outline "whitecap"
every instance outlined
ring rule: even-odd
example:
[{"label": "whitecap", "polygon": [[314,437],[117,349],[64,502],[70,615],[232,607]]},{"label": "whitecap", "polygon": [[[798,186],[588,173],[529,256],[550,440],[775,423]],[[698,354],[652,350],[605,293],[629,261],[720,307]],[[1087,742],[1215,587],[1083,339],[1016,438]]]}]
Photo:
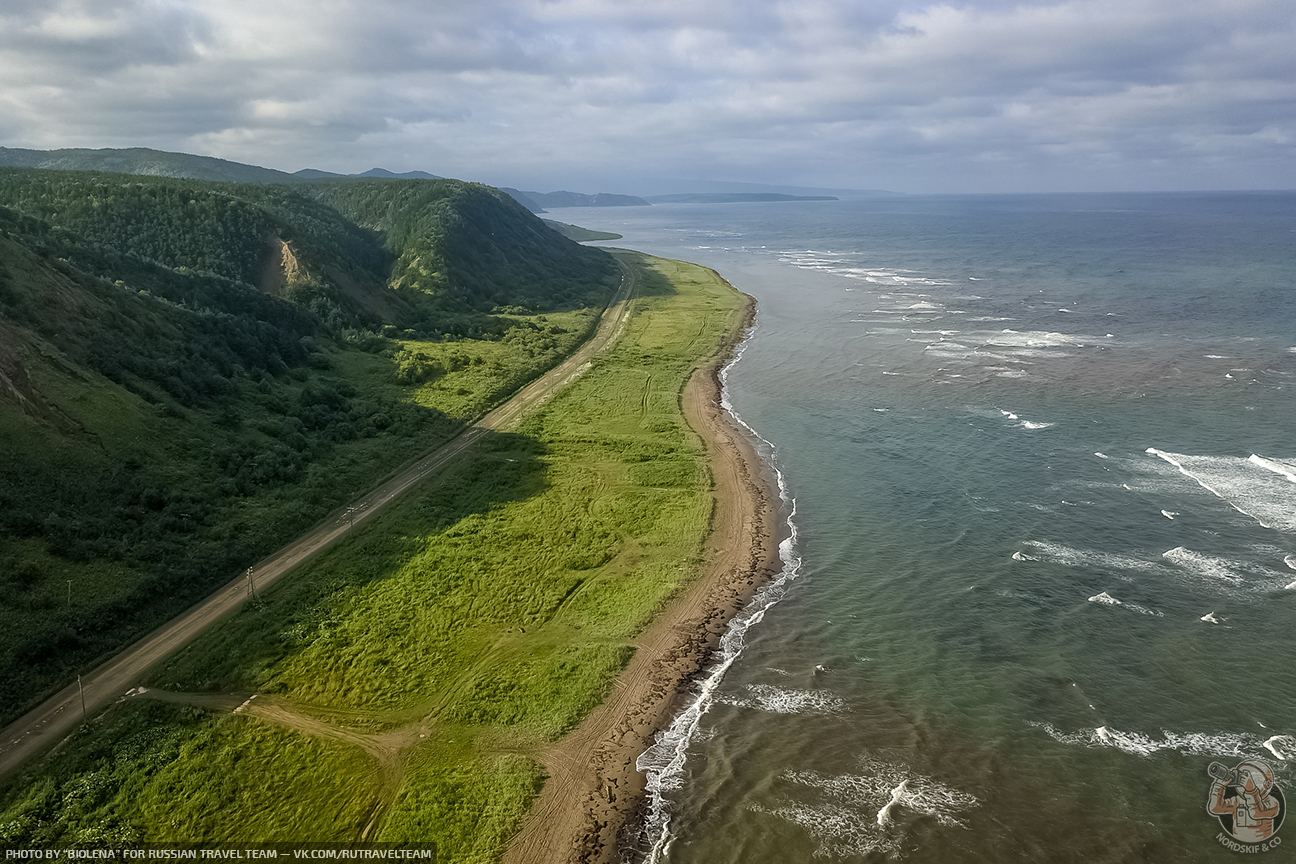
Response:
[{"label": "whitecap", "polygon": [[1095,602],[1106,605],[1117,606],[1142,614],[1157,617],[1164,617],[1162,612],[1134,603],[1123,602],[1104,591],[1097,595],[1088,598],[1089,602]]},{"label": "whitecap", "polygon": [[1267,459],[1256,454],[1251,454],[1247,461],[1286,478],[1290,482],[1296,483],[1296,467],[1284,464],[1275,460]]},{"label": "whitecap", "polygon": [[1284,556],[1284,562],[1290,569],[1296,570],[1296,556],[1292,555]]},{"label": "whitecap", "polygon": [[1095,337],[1044,331],[1018,331],[1007,328],[990,335],[983,341],[987,344],[1003,347],[1034,348],[1071,347],[1082,347],[1095,341]]},{"label": "whitecap", "polygon": [[1215,616],[1214,611],[1206,613],[1208,614],[1201,616],[1199,620],[1214,624],[1221,624],[1222,620]]},{"label": "whitecap", "polygon": [[1208,756],[1242,758],[1262,755],[1264,743],[1258,736],[1248,733],[1180,733],[1163,729],[1159,740],[1138,732],[1126,732],[1102,726],[1092,729],[1081,729],[1075,732],[1063,732],[1048,723],[1028,722],[1030,726],[1041,729],[1052,738],[1060,743],[1090,747],[1111,747],[1133,755],[1148,756],[1161,751],[1175,751],[1187,756]]},{"label": "whitecap", "polygon": [[723,696],[716,697],[717,702],[742,707],[752,708],[778,714],[822,714],[839,713],[845,710],[844,700],[829,691],[823,690],[801,690],[785,688],[762,684],[749,684],[746,688],[751,697],[745,699]]},{"label": "whitecap", "polygon": [[1075,548],[1047,541],[1028,541],[1024,544],[1039,553],[1043,560],[1067,566],[1124,570],[1145,573],[1164,574],[1171,571],[1162,565],[1128,555]]},{"label": "whitecap", "polygon": [[1296,737],[1288,735],[1275,735],[1261,744],[1280,760],[1287,761],[1296,760]]},{"label": "whitecap", "polygon": [[1175,547],[1160,554],[1162,558],[1173,562],[1201,583],[1225,591],[1246,591],[1250,592],[1277,591],[1287,579],[1285,575],[1253,563],[1242,561],[1233,561],[1183,547]]},{"label": "whitecap", "polygon": [[811,801],[797,800],[770,807],[753,806],[754,811],[773,815],[804,828],[816,845],[812,857],[847,858],[876,854],[893,855],[899,852],[904,834],[904,822],[894,815],[905,810],[933,819],[937,825],[949,828],[968,828],[959,815],[980,805],[976,797],[895,763],[866,757],[861,762],[860,774],[828,775],[813,771],[788,772],[779,778],[805,789],[795,797],[803,800],[807,794],[815,797]]},{"label": "whitecap", "polygon": [[1296,483],[1290,482],[1287,472],[1269,467],[1268,463],[1283,469],[1290,467],[1277,460],[1258,457],[1259,463],[1247,458],[1185,455],[1148,448],[1146,452],[1158,457],[1239,512],[1255,520],[1264,527],[1278,530],[1296,532]]}]

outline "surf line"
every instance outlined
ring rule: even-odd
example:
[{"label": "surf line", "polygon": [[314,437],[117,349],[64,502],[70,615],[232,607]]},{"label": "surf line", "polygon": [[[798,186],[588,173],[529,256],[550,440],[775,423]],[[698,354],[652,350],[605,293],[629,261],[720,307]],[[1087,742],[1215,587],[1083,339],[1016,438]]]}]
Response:
[{"label": "surf line", "polygon": [[[1222,500],[1235,510],[1256,521],[1261,526],[1270,529],[1274,528],[1254,514],[1242,508],[1220,492],[1205,482],[1198,476],[1190,471],[1170,454],[1152,447],[1148,447],[1145,452],[1156,456],[1172,465],[1182,474],[1190,478],[1200,486]],[[1270,467],[1263,464],[1264,459],[1257,463],[1264,467]],[[1257,459],[1253,454],[1251,461]]]},{"label": "surf line", "polygon": [[778,575],[756,593],[746,607],[730,621],[714,655],[715,661],[696,685],[694,697],[670,725],[658,734],[655,743],[636,759],[636,769],[646,774],[645,786],[649,799],[649,808],[642,835],[647,850],[645,864],[658,864],[669,851],[674,836],[670,829],[672,815],[668,794],[683,787],[687,750],[725,675],[743,651],[746,633],[763,619],[766,612],[786,595],[792,581],[800,575],[801,559],[798,553],[795,498],[791,494],[777,462],[775,445],[756,432],[738,413],[733,404],[729,387],[729,371],[741,360],[759,327],[759,321],[748,329],[733,356],[720,370],[720,405],[751,438],[758,456],[774,473],[781,505],[788,514],[786,521],[788,535],[778,546],[783,565]]}]

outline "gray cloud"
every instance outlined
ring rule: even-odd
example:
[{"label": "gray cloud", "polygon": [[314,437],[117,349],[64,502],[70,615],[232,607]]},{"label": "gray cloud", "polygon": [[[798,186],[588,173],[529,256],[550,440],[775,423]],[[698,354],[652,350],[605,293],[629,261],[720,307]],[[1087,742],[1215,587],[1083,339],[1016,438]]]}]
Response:
[{"label": "gray cloud", "polygon": [[1072,0],[1068,2],[866,3],[830,0],[796,2],[555,0],[415,3],[398,0],[97,0],[93,2],[9,0],[0,10],[0,129],[8,146],[152,146],[182,149],[294,170],[305,165],[355,171],[377,164],[515,184],[578,187],[670,176],[928,191],[941,190],[1294,187],[1296,179],[1296,11],[1287,0]]}]

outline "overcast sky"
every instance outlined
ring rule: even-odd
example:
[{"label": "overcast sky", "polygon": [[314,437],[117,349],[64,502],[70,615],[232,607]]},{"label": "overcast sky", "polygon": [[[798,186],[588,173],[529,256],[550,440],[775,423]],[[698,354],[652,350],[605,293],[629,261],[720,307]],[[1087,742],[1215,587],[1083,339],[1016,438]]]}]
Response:
[{"label": "overcast sky", "polygon": [[895,0],[430,0],[1,0],[0,5],[0,145],[37,148],[145,146],[205,154],[288,170],[313,167],[352,173],[377,165],[544,190],[655,191],[662,177],[924,192],[1296,188],[1296,3],[1291,0],[1073,0],[1069,2],[899,2]]}]

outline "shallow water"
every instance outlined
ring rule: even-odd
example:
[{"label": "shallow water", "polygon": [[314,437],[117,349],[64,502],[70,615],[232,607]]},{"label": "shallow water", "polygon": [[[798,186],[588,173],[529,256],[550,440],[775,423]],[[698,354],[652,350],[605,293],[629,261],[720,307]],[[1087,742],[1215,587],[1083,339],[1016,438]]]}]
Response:
[{"label": "shallow water", "polygon": [[806,860],[1001,861],[1208,861],[1236,856],[1215,841],[1221,822],[1206,813],[1209,762],[1264,757],[1286,789],[1296,784],[1296,651],[1296,255],[1296,194],[1232,195],[979,196],[814,203],[564,210],[563,220],[625,234],[619,245],[707,264],[759,299],[758,328],[728,379],[733,407],[773,446],[796,510],[796,579],[745,633],[738,654],[702,705],[644,850],[672,864]]}]

